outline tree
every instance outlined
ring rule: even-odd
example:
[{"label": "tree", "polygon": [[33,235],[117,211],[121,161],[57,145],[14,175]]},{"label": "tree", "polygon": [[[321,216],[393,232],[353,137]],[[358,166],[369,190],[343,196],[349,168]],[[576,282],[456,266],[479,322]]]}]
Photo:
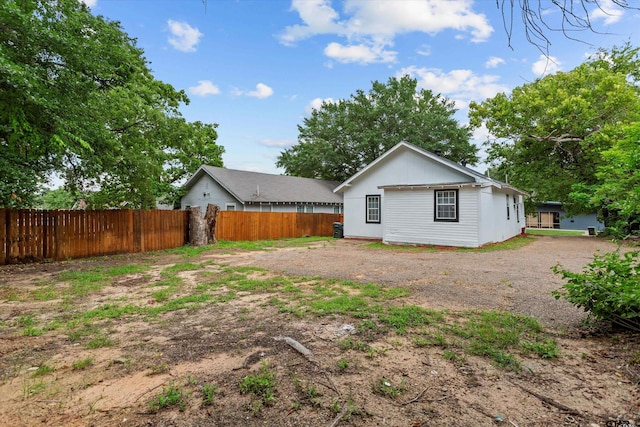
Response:
[{"label": "tree", "polygon": [[45,191],[42,195],[42,208],[47,209],[72,209],[76,201],[75,197],[68,191],[62,187],[58,187],[60,188]]},{"label": "tree", "polygon": [[201,152],[211,156],[205,163],[219,163],[222,148],[215,145],[215,125],[189,124],[182,119],[178,108],[189,101],[186,94],[154,78],[141,51],[117,23],[92,14],[85,5],[77,0],[6,0],[0,4],[0,159],[0,206],[30,206],[38,188],[53,171],[65,176],[67,188],[75,195],[97,190],[111,204],[124,198],[132,206],[145,208],[154,207],[156,198],[165,191],[166,167],[182,165],[189,150],[201,144],[204,135],[208,149],[201,148]]},{"label": "tree", "polygon": [[453,102],[427,90],[417,91],[417,80],[404,75],[401,79],[391,78],[386,84],[374,81],[369,93],[359,90],[348,99],[335,102],[325,102],[299,125],[298,144],[281,152],[276,165],[283,168],[290,175],[331,180],[344,181],[399,142],[405,141],[431,151],[440,150],[443,156],[455,161],[465,161],[470,164],[477,163],[477,148],[469,142],[471,130],[467,127],[460,125],[453,116],[455,111]]},{"label": "tree", "polygon": [[612,234],[620,238],[624,237],[633,231],[640,229],[640,120],[624,128],[624,136],[616,141],[611,148],[602,152],[603,163],[598,166],[596,174],[598,181],[595,185],[586,185],[582,184],[574,185],[570,197],[579,203],[601,211],[607,219],[607,227]]},{"label": "tree", "polygon": [[496,4],[502,13],[504,27],[510,47],[513,34],[514,14],[519,14],[521,19],[526,39],[543,53],[548,56],[551,43],[548,34],[555,31],[560,32],[567,38],[576,40],[576,33],[585,31],[598,32],[593,26],[593,21],[598,15],[605,16],[616,13],[615,9],[628,10],[639,10],[639,6],[633,6],[630,0],[577,0],[563,1],[519,0],[516,6],[516,0],[496,0]]},{"label": "tree", "polygon": [[493,138],[488,141],[488,160],[498,173],[497,178],[507,179],[510,183],[532,193],[534,202],[557,201],[564,203],[570,213],[582,212],[587,206],[580,206],[569,196],[574,184],[593,185],[598,182],[597,169],[603,162],[602,151],[609,149],[621,133],[624,125],[634,121],[640,109],[640,98],[627,65],[638,59],[638,49],[627,46],[582,64],[569,72],[560,72],[514,89],[510,95],[500,94],[479,104],[470,103],[470,117],[472,125],[485,124]]}]

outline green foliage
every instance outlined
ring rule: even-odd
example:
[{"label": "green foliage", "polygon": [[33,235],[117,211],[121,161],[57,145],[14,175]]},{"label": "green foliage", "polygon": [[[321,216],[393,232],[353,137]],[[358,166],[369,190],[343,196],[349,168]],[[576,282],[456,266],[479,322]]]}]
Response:
[{"label": "green foliage", "polygon": [[356,173],[399,142],[405,141],[431,151],[441,150],[443,156],[454,161],[465,160],[473,166],[478,160],[476,147],[468,141],[471,133],[468,127],[460,125],[454,117],[456,111],[453,102],[427,90],[417,91],[417,80],[406,76],[399,78],[390,78],[386,84],[374,81],[368,93],[358,90],[348,99],[333,103],[325,103],[317,109],[298,126],[299,135],[297,144],[281,153],[277,161],[277,166],[284,168],[288,175],[343,181]]},{"label": "green foliage", "polygon": [[275,372],[263,361],[259,372],[255,374],[249,374],[241,379],[239,385],[241,393],[246,394],[251,394],[259,398],[264,406],[272,406],[275,402],[275,392],[277,388],[277,377]]},{"label": "green foliage", "polygon": [[404,383],[404,376],[399,385],[394,385],[391,380],[381,377],[374,383],[373,389],[374,393],[389,397],[394,398],[406,391],[406,387]]},{"label": "green foliage", "polygon": [[553,273],[561,275],[566,281],[561,290],[552,291],[556,299],[562,298],[574,305],[587,311],[589,315],[600,320],[609,321],[630,329],[640,330],[640,263],[638,259],[640,251],[630,251],[622,254],[618,251],[605,253],[596,252],[593,261],[584,266],[581,273],[575,273],[563,268],[560,263],[552,267]]},{"label": "green foliage", "polygon": [[591,186],[599,182],[597,167],[605,163],[602,152],[610,148],[618,138],[624,125],[636,121],[640,110],[640,99],[637,88],[627,74],[638,62],[638,49],[628,45],[604,52],[568,72],[559,72],[516,88],[508,95],[502,93],[481,103],[470,103],[470,119],[473,126],[485,125],[493,137],[486,142],[489,162],[494,166],[492,176],[531,192],[534,202],[561,201],[568,213],[578,213],[591,207],[569,197],[573,185]]},{"label": "green foliage", "polygon": [[219,391],[215,384],[211,384],[207,383],[202,386],[202,404],[206,406],[212,405],[214,403],[216,395],[219,394]]},{"label": "green foliage", "polygon": [[173,407],[177,407],[182,411],[186,410],[187,402],[187,395],[181,387],[171,382],[167,387],[163,387],[162,391],[152,399],[147,402],[151,410],[157,411],[164,408]]},{"label": "green foliage", "polygon": [[582,184],[574,185],[571,197],[575,200],[595,209],[600,209],[605,215],[607,230],[612,237],[622,239],[626,237],[634,230],[638,230],[640,222],[640,172],[640,121],[624,127],[621,137],[614,142],[611,148],[602,152],[603,163],[598,166],[596,174],[599,183],[590,186]]},{"label": "green foliage", "polygon": [[77,0],[7,0],[0,3],[0,88],[0,207],[34,206],[39,187],[50,173],[57,172],[66,180],[65,187],[75,198],[87,198],[86,189],[99,185],[101,191],[92,195],[90,207],[114,207],[126,201],[129,207],[155,207],[156,197],[177,191],[169,187],[204,163],[220,166],[223,149],[215,144],[217,138],[216,125],[186,122],[180,115],[179,106],[189,102],[186,94],[154,78],[137,43],[125,33],[119,23],[94,15],[84,3]]},{"label": "green foliage", "polygon": [[83,370],[87,368],[92,365],[94,360],[93,357],[89,357],[82,359],[72,363],[72,369],[75,370]]},{"label": "green foliage", "polygon": [[36,377],[41,376],[47,375],[54,372],[54,368],[46,364],[41,364],[41,365],[37,367],[37,369],[33,372],[32,376]]},{"label": "green foliage", "polygon": [[57,209],[71,209],[75,205],[76,199],[72,193],[62,187],[52,190],[46,190],[42,195],[42,208],[50,210]]}]

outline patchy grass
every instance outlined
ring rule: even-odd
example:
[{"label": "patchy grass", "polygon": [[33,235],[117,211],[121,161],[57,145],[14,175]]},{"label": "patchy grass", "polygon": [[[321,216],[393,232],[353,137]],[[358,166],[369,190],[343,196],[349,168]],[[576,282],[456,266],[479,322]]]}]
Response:
[{"label": "patchy grass", "polygon": [[250,394],[256,398],[259,399],[260,403],[266,406],[272,406],[275,402],[275,393],[277,389],[277,377],[275,371],[263,361],[259,372],[254,374],[250,374],[244,377],[240,381],[239,386],[241,394]]},{"label": "patchy grass", "polygon": [[515,250],[527,245],[535,239],[527,236],[516,236],[506,241],[493,244],[489,244],[478,248],[451,247],[431,245],[394,245],[384,244],[381,242],[376,242],[370,243],[364,246],[372,249],[395,250],[399,251],[420,252],[428,252],[452,251],[463,252],[486,252],[510,250]]},{"label": "patchy grass", "polygon": [[183,412],[186,408],[187,404],[187,395],[181,386],[176,385],[175,383],[171,382],[168,386],[163,388],[161,392],[156,395],[155,397],[148,401],[149,408],[153,411],[158,411],[165,408],[176,407]]},{"label": "patchy grass", "polygon": [[526,234],[531,235],[537,235],[560,236],[583,236],[586,234],[585,231],[577,230],[571,230],[549,229],[536,229],[526,228]]}]

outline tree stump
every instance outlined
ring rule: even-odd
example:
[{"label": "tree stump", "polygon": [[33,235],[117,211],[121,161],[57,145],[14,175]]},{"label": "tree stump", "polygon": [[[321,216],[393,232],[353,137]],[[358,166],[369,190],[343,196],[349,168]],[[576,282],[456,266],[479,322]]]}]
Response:
[{"label": "tree stump", "polygon": [[206,209],[205,218],[207,230],[207,238],[209,244],[213,244],[217,243],[216,234],[217,217],[220,211],[220,207],[216,205],[212,204],[208,204]]},{"label": "tree stump", "polygon": [[198,206],[193,206],[190,208],[189,229],[190,233],[189,234],[190,239],[189,243],[194,246],[206,246],[208,241],[207,236],[207,224],[201,213],[201,208]]}]

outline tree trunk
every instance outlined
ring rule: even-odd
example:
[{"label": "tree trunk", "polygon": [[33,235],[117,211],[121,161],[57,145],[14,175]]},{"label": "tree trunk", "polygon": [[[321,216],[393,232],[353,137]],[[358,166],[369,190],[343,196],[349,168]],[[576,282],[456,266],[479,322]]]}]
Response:
[{"label": "tree trunk", "polygon": [[212,204],[208,204],[206,211],[205,218],[207,230],[207,234],[208,244],[213,244],[217,243],[216,232],[217,218],[220,210],[219,206]]},{"label": "tree trunk", "polygon": [[201,208],[198,206],[194,206],[190,208],[190,217],[189,221],[190,233],[190,244],[194,246],[205,246],[207,243],[207,239],[206,222],[201,213]]}]

